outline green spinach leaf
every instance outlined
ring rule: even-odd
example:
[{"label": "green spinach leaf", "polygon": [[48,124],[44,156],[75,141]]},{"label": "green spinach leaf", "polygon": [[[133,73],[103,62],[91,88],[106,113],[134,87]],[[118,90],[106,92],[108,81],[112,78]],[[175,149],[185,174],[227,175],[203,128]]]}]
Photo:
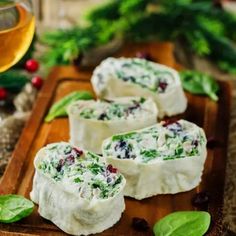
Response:
[{"label": "green spinach leaf", "polygon": [[129,132],[131,133],[121,134],[115,135],[112,137],[112,141],[117,141],[125,139],[124,140],[131,138],[136,134],[138,133],[136,132]]},{"label": "green spinach leaf", "polygon": [[170,214],[166,216],[155,224],[153,229],[155,236],[203,236],[207,231],[209,227],[211,219],[210,215],[208,212],[200,211],[182,211],[178,212],[175,212]]},{"label": "green spinach leaf", "polygon": [[0,195],[0,222],[5,223],[10,223],[15,222],[25,217],[26,217],[32,213],[34,206],[33,202],[21,196],[17,195]]},{"label": "green spinach leaf", "polygon": [[92,94],[90,92],[86,91],[76,91],[74,92],[73,92],[64,97],[53,105],[50,109],[45,119],[45,122],[49,122],[58,117],[65,116],[67,116],[67,112],[66,110],[69,105],[73,102],[79,100],[89,100],[93,98]]},{"label": "green spinach leaf", "polygon": [[219,86],[217,82],[213,78],[208,75],[199,72],[193,71],[182,71],[181,73],[180,71],[180,76],[183,86],[184,89],[189,92],[193,94],[205,95],[209,96],[212,100],[217,101],[218,99],[217,93],[219,90]]}]

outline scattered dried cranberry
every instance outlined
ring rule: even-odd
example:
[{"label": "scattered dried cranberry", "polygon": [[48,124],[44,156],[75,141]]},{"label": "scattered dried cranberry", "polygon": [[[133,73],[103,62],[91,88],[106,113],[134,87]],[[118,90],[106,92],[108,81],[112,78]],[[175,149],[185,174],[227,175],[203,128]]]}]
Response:
[{"label": "scattered dried cranberry", "polygon": [[208,193],[206,192],[200,192],[196,194],[195,194],[193,198],[192,199],[192,205],[196,207],[205,208],[208,206],[210,199],[210,197]]},{"label": "scattered dried cranberry", "polygon": [[167,88],[168,84],[167,82],[159,82],[158,86],[159,90],[159,92],[165,92],[166,88]]},{"label": "scattered dried cranberry", "polygon": [[42,87],[43,83],[43,79],[39,76],[34,76],[31,81],[32,85],[37,89],[40,89]]},{"label": "scattered dried cranberry", "polygon": [[107,166],[107,170],[111,172],[112,173],[117,173],[117,169],[116,168],[112,168],[114,167],[110,164]]},{"label": "scattered dried cranberry", "polygon": [[83,154],[83,151],[78,149],[79,148],[74,147],[73,149],[79,157],[80,156]]},{"label": "scattered dried cranberry", "polygon": [[65,160],[64,159],[60,159],[57,167],[56,168],[57,171],[60,172],[65,163]]},{"label": "scattered dried cranberry", "polygon": [[66,158],[66,162],[69,166],[70,165],[74,164],[75,160],[75,157],[72,155],[71,155]]},{"label": "scattered dried cranberry", "polygon": [[163,124],[162,125],[162,126],[167,128],[167,129],[175,134],[177,134],[183,131],[183,128],[179,122],[175,120],[175,121],[168,120]]},{"label": "scattered dried cranberry", "polygon": [[2,88],[0,88],[0,101],[3,100],[5,100],[7,98],[8,94],[6,89]]},{"label": "scattered dried cranberry", "polygon": [[207,148],[213,149],[214,148],[220,145],[220,142],[216,139],[213,137],[209,137],[207,140]]},{"label": "scattered dried cranberry", "polygon": [[140,231],[147,231],[149,230],[149,226],[148,222],[144,219],[136,217],[135,216],[132,220],[132,226],[135,230]]},{"label": "scattered dried cranberry", "polygon": [[151,53],[146,52],[142,52],[140,51],[136,53],[136,57],[141,59],[145,59],[151,61],[153,61],[153,59],[151,55],[149,54]]},{"label": "scattered dried cranberry", "polygon": [[165,127],[166,127],[177,122],[177,120],[167,119],[165,121],[164,119],[162,126]]},{"label": "scattered dried cranberry", "polygon": [[28,72],[32,73],[37,71],[39,69],[39,65],[38,61],[37,61],[33,59],[30,59],[26,61],[25,68]]}]

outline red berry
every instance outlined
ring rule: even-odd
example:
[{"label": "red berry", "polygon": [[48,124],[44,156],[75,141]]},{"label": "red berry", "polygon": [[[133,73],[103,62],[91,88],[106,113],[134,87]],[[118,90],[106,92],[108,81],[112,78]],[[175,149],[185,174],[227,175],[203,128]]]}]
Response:
[{"label": "red berry", "polygon": [[7,89],[1,88],[0,89],[0,100],[5,100],[6,99],[8,94],[6,90]]},{"label": "red berry", "polygon": [[39,68],[39,64],[36,60],[32,59],[30,59],[26,61],[25,68],[27,71],[31,73],[36,72]]},{"label": "red berry", "polygon": [[43,83],[43,79],[39,76],[34,76],[31,81],[32,84],[35,88],[40,89],[42,87]]}]

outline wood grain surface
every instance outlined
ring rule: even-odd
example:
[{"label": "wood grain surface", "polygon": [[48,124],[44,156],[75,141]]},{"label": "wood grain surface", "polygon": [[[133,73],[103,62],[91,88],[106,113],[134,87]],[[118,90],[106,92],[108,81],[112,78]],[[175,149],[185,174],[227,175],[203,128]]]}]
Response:
[{"label": "wood grain surface", "polygon": [[[152,227],[157,220],[174,211],[196,209],[191,204],[191,199],[196,192],[203,191],[209,192],[211,199],[208,209],[212,217],[212,227],[207,235],[216,236],[222,235],[222,211],[223,195],[227,149],[228,130],[231,95],[231,85],[227,82],[219,81],[220,88],[219,103],[212,102],[209,98],[201,96],[194,96],[187,93],[188,101],[188,108],[186,112],[178,117],[186,119],[195,123],[204,129],[208,138],[213,136],[217,141],[213,148],[209,149],[201,183],[198,187],[191,191],[186,192],[173,195],[161,195],[139,201],[130,198],[126,198],[126,209],[122,216],[121,220],[113,227],[105,231],[99,235],[110,236],[115,235],[119,236],[134,235],[152,235],[151,230],[145,233],[136,231],[131,227],[132,217],[138,217],[146,219],[152,228]],[[32,180],[34,173],[33,161],[36,153],[40,148],[51,142],[68,141],[69,137],[68,118],[59,118],[48,124],[44,123],[44,118],[50,107],[54,102],[71,92],[77,90],[92,90],[90,82],[91,71],[84,71],[71,67],[56,67],[50,74],[42,90],[39,95],[31,116],[25,127],[8,166],[0,183],[0,194],[6,194],[13,193],[22,195],[28,198],[32,187]],[[41,235],[56,236],[65,235],[62,231],[50,222],[40,217],[36,205],[33,214],[26,218],[16,223],[10,224],[0,224],[0,235]],[[181,68],[175,61],[173,54],[173,45],[168,43],[149,43],[151,44],[128,45],[116,56],[135,56],[135,53],[139,50],[149,51],[153,57],[155,61],[176,68]]]}]

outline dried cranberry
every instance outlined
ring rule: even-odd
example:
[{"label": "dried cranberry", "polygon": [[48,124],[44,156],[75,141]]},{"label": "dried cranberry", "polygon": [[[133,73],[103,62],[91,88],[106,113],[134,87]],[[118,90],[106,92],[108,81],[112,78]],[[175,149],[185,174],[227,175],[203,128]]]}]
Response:
[{"label": "dried cranberry", "polygon": [[56,168],[57,171],[60,172],[65,163],[65,160],[64,159],[60,159],[57,167]]},{"label": "dried cranberry", "polygon": [[177,120],[165,119],[167,120],[162,121],[165,122],[161,125],[164,127],[166,127],[177,122]]},{"label": "dried cranberry", "polygon": [[208,193],[206,192],[198,192],[200,193],[196,193],[192,199],[192,205],[196,207],[204,208],[208,206],[210,199],[210,197]]},{"label": "dried cranberry", "polygon": [[79,149],[74,147],[73,149],[79,157],[80,156],[83,154],[83,151]]},{"label": "dried cranberry", "polygon": [[132,226],[135,230],[140,231],[147,231],[149,230],[149,226],[148,222],[144,219],[136,217],[135,216],[132,220]]},{"label": "dried cranberry", "polygon": [[153,59],[151,55],[149,54],[151,53],[145,52],[140,51],[136,53],[136,57],[141,59],[145,59],[151,61],[153,61]]},{"label": "dried cranberry", "polygon": [[182,127],[180,123],[178,121],[170,122],[172,121],[168,121],[162,125],[167,128],[169,130],[176,134],[182,131]]},{"label": "dried cranberry", "polygon": [[158,86],[159,90],[159,92],[165,92],[166,88],[167,88],[168,84],[167,82],[159,82]]},{"label": "dried cranberry", "polygon": [[98,118],[98,120],[105,120],[107,118],[107,114],[105,113],[104,113],[100,114],[100,116]]},{"label": "dried cranberry", "polygon": [[69,166],[70,165],[74,164],[75,160],[75,157],[72,155],[71,155],[66,158],[66,162]]},{"label": "dried cranberry", "polygon": [[107,170],[111,172],[112,173],[117,173],[117,169],[116,168],[112,168],[114,167],[110,164],[107,166]]}]

